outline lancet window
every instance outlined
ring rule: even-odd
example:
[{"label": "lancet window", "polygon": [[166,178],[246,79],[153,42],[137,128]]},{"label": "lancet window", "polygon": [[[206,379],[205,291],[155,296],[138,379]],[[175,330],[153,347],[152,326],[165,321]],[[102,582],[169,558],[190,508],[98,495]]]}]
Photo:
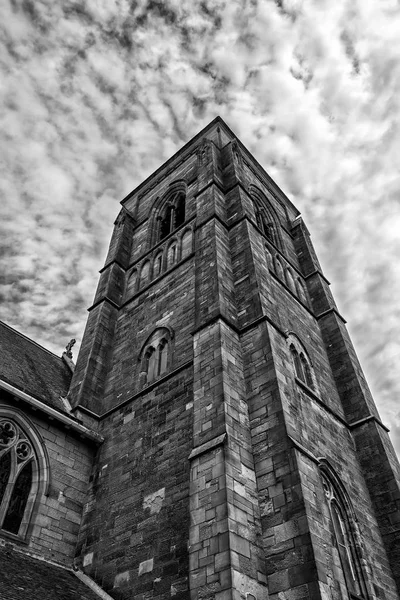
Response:
[{"label": "lancet window", "polygon": [[257,225],[266,238],[276,246],[281,247],[280,239],[278,229],[279,222],[273,209],[264,195],[258,188],[252,187],[251,190],[251,197],[252,197]]},{"label": "lancet window", "polygon": [[365,586],[353,534],[354,524],[348,509],[349,503],[345,501],[345,496],[334,483],[327,472],[323,472],[322,475],[323,488],[329,511],[329,515],[334,536],[336,548],[345,585],[350,596],[361,598],[365,597]]},{"label": "lancet window", "polygon": [[20,427],[12,420],[8,418],[0,418],[0,529],[11,534],[20,535],[22,527],[28,520],[35,494],[33,487],[33,477],[37,470],[37,461],[33,447],[28,437]]},{"label": "lancet window", "polygon": [[160,241],[165,238],[177,228],[185,222],[185,194],[181,190],[169,197],[169,198],[159,218],[158,240]]},{"label": "lancet window", "polygon": [[290,345],[289,347],[296,377],[310,388],[315,389],[314,377],[310,361],[305,351],[296,336],[290,335]]}]

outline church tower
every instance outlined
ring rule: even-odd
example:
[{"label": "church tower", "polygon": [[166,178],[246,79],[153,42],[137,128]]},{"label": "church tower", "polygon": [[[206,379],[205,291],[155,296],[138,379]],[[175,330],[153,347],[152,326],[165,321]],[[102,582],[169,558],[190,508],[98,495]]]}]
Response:
[{"label": "church tower", "polygon": [[82,524],[76,562],[79,566],[116,600],[199,600],[400,599],[400,469],[385,427],[381,422],[341,316],[337,308],[299,212],[221,119],[217,118],[123,200],[88,321],[69,396],[75,416],[90,424],[104,439],[97,452]]}]

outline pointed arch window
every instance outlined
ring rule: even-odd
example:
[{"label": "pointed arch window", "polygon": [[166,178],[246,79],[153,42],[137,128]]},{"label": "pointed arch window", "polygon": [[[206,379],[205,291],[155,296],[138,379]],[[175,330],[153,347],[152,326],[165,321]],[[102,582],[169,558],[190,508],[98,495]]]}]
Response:
[{"label": "pointed arch window", "polygon": [[365,598],[365,585],[360,562],[356,547],[353,531],[355,523],[352,517],[350,503],[346,495],[335,482],[336,477],[332,479],[324,463],[319,466],[323,469],[322,476],[322,481],[326,500],[329,510],[329,515],[344,582],[351,597]]},{"label": "pointed arch window", "polygon": [[296,294],[296,288],[293,276],[291,270],[287,267],[285,271],[285,275],[286,283],[290,290],[295,294]]},{"label": "pointed arch window", "polygon": [[163,257],[162,252],[155,257],[155,259],[153,265],[153,275],[154,277],[158,277],[161,273],[162,269],[162,261]]},{"label": "pointed arch window", "polygon": [[141,370],[140,379],[143,385],[149,384],[153,382],[159,377],[163,376],[167,372],[170,367],[171,361],[171,356],[172,334],[169,328],[163,327],[155,330],[145,343],[139,356],[141,363]]},{"label": "pointed arch window", "polygon": [[282,247],[279,231],[279,220],[272,206],[263,193],[259,189],[252,185],[250,192],[254,207],[256,222],[259,229],[271,243],[280,248]]},{"label": "pointed arch window", "polygon": [[31,441],[21,428],[12,420],[8,418],[0,418],[0,530],[16,535],[22,535],[26,529],[36,494],[34,487],[34,475],[37,471],[37,461]]},{"label": "pointed arch window", "polygon": [[169,198],[159,218],[158,241],[162,240],[165,238],[177,228],[185,222],[185,195],[183,191],[179,191],[169,197]]},{"label": "pointed arch window", "polygon": [[299,339],[294,334],[290,334],[288,339],[289,343],[289,348],[295,373],[296,378],[302,382],[308,387],[313,390],[315,390],[315,379],[312,367],[310,361],[306,352]]}]

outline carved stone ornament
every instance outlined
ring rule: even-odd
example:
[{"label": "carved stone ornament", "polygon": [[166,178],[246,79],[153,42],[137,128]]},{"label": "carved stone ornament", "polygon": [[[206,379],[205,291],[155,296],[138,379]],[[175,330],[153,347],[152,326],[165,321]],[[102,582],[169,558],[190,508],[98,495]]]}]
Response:
[{"label": "carved stone ornament", "polygon": [[203,165],[207,163],[210,159],[211,157],[211,141],[207,139],[203,139],[198,149],[197,155],[198,157],[198,163],[199,165]]},{"label": "carved stone ornament", "polygon": [[236,160],[238,164],[238,165],[242,166],[243,165],[243,161],[241,152],[238,143],[236,139],[234,139],[231,144],[232,152],[233,156]]},{"label": "carved stone ornament", "polygon": [[10,447],[14,443],[17,438],[17,432],[16,428],[13,423],[7,420],[2,420],[0,423],[0,448]]},{"label": "carved stone ornament", "polygon": [[76,341],[75,339],[71,339],[69,343],[67,345],[65,350],[65,354],[66,354],[68,358],[72,359],[72,347],[75,345]]}]

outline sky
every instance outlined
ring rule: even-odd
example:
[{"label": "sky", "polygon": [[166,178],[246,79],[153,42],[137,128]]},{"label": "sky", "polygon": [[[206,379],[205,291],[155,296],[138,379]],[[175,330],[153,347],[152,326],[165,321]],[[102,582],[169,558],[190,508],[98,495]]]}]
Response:
[{"label": "sky", "polygon": [[76,353],[104,259],[120,200],[219,114],[302,213],[342,315],[345,319],[383,420],[389,426],[396,449],[400,453],[400,277],[400,177],[399,173],[400,55],[400,8],[398,0],[163,0],[85,0],[2,0],[0,7],[0,157],[2,176],[0,184],[0,319],[60,355],[70,338],[77,338]]}]

